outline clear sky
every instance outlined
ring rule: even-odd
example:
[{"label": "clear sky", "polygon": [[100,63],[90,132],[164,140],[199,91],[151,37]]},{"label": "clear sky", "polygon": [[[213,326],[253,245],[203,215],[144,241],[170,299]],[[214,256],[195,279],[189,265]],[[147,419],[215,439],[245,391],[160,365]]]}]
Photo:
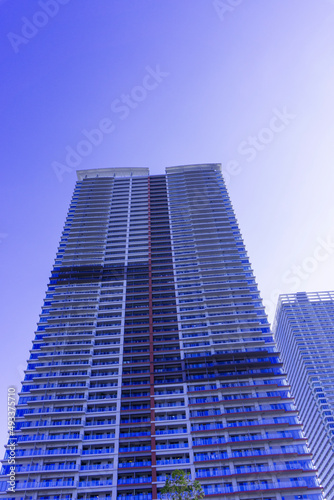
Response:
[{"label": "clear sky", "polygon": [[271,320],[275,309],[277,292],[333,290],[334,238],[333,216],[334,212],[334,0],[0,0],[0,57],[2,69],[0,82],[1,194],[0,226],[2,370],[0,389],[0,442],[5,443],[7,388],[13,384],[19,388],[76,177],[75,169],[124,166],[148,166],[152,173],[163,173],[166,166],[196,163],[220,162],[264,301]]}]

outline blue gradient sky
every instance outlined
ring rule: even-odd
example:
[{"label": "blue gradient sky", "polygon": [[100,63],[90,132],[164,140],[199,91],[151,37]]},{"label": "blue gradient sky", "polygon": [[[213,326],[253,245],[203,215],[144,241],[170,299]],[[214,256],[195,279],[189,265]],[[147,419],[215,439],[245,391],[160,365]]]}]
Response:
[{"label": "blue gradient sky", "polygon": [[[334,147],[334,0],[223,0],[236,6],[227,11],[216,9],[212,0],[61,0],[54,16],[37,14],[46,0],[0,0],[1,118],[1,220],[0,224],[2,364],[0,399],[1,444],[5,442],[6,402],[7,386],[15,385],[19,387],[76,176],[74,167],[57,176],[52,165],[56,162],[65,164],[66,147],[75,148],[84,138],[82,131],[94,129],[107,117],[113,128],[80,162],[79,169],[113,166],[148,166],[152,173],[163,173],[166,166],[193,163],[222,162],[233,203],[262,294],[272,320],[277,292],[333,289],[334,239],[333,215]],[[132,92],[142,99],[125,112],[115,112],[115,101]],[[147,75],[158,67],[163,74],[145,97],[137,87],[149,81]],[[24,39],[26,20],[44,24]],[[288,115],[280,121],[275,116]]]}]

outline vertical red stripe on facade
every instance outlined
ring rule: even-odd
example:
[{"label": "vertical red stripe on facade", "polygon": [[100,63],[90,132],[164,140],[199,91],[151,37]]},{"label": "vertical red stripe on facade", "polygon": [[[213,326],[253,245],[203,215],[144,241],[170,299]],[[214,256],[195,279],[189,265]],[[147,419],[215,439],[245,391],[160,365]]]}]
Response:
[{"label": "vertical red stripe on facade", "polygon": [[153,312],[152,289],[152,266],[151,243],[151,218],[150,195],[150,177],[148,177],[148,257],[149,279],[149,331],[150,365],[150,393],[151,415],[151,452],[152,474],[152,498],[153,500],[157,498],[157,485],[155,484],[157,479],[156,466],[156,455],[155,448],[156,450],[155,431],[155,414],[154,407],[155,403],[154,396],[154,354],[153,321]]}]

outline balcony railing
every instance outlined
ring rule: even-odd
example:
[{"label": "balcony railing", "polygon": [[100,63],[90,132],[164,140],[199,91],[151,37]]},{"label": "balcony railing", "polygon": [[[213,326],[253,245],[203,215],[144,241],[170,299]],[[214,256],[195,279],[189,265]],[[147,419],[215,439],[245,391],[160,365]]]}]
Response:
[{"label": "balcony railing", "polygon": [[152,494],[139,494],[135,495],[119,495],[117,496],[117,500],[152,500]]},{"label": "balcony railing", "polygon": [[111,486],[112,484],[112,480],[93,480],[91,481],[79,481],[78,483],[78,487],[84,487],[101,486]]},{"label": "balcony railing", "polygon": [[129,484],[148,483],[152,482],[152,477],[137,477],[135,478],[126,478],[118,479],[118,484],[120,485]]},{"label": "balcony railing", "polygon": [[298,488],[296,487],[307,488],[320,488],[315,479],[312,480],[314,481],[296,480],[289,482],[284,482],[274,483],[270,482],[258,481],[257,484],[247,484],[236,486],[209,486],[205,485],[203,487],[205,495],[218,495],[231,493],[235,493],[247,491],[257,491],[274,489]]},{"label": "balcony railing", "polygon": [[119,450],[120,453],[139,452],[142,451],[147,451],[151,450],[151,446],[133,446],[131,447],[120,447]]},{"label": "balcony railing", "polygon": [[139,467],[144,467],[151,466],[151,461],[147,460],[143,460],[145,461],[135,462],[119,462],[118,467],[120,468]]},{"label": "balcony railing", "polygon": [[100,470],[113,469],[113,464],[93,464],[89,465],[81,465],[80,470]]},{"label": "balcony railing", "polygon": [[190,462],[189,458],[181,458],[179,459],[167,459],[157,460],[157,465],[179,465],[181,464],[190,463]]},{"label": "balcony railing", "polygon": [[275,472],[297,470],[314,470],[313,464],[309,463],[292,463],[294,464],[282,465],[278,464],[274,466],[267,465],[259,466],[240,466],[235,468],[235,472],[229,471],[231,470],[227,468],[219,469],[208,471],[196,471],[196,478],[201,478],[223,476],[227,476],[237,474],[253,473],[268,472]]}]

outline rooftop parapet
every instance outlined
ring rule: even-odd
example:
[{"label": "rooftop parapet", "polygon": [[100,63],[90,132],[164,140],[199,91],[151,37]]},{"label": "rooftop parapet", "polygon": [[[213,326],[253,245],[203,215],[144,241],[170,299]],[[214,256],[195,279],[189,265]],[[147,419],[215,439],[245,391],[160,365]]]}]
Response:
[{"label": "rooftop parapet", "polygon": [[90,178],[103,177],[101,178],[110,177],[119,177],[142,176],[149,176],[149,169],[146,167],[116,167],[114,168],[102,168],[82,170],[77,170],[77,176],[78,180],[82,180],[85,178]]}]

